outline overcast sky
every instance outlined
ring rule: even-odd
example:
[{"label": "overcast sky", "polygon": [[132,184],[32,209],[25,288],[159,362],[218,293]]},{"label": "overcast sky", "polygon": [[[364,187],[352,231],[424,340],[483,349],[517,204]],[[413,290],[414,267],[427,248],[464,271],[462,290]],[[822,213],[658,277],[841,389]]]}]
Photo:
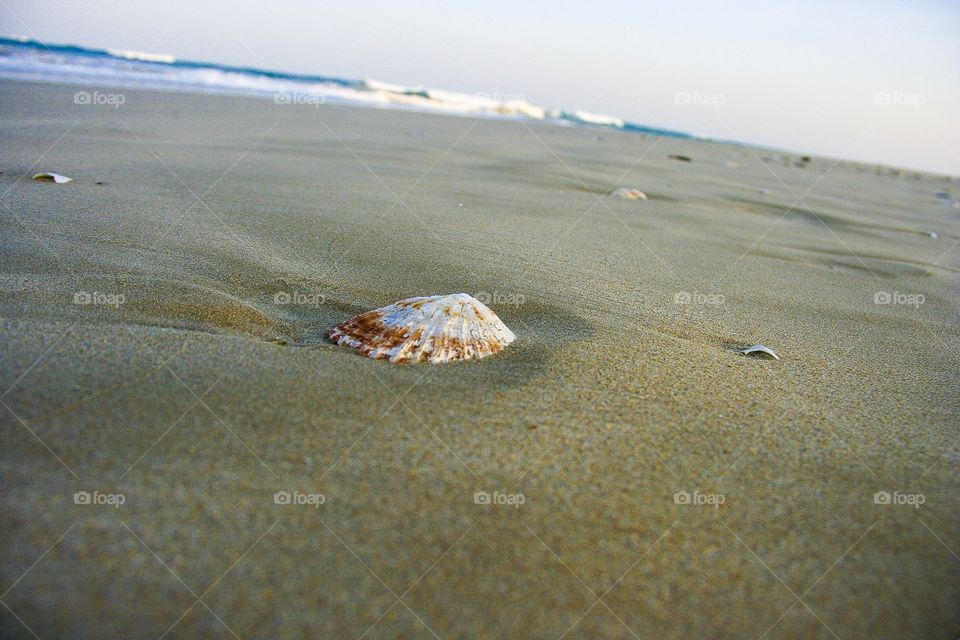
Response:
[{"label": "overcast sky", "polygon": [[0,0],[0,34],[26,36],[46,41],[174,54],[180,58],[352,78],[374,78],[392,83],[521,96],[541,106],[584,110],[618,116],[630,121],[802,151],[960,175],[960,0],[759,2],[675,0],[651,3],[611,0],[587,2],[527,0],[446,1],[174,0],[143,2],[136,0]]}]

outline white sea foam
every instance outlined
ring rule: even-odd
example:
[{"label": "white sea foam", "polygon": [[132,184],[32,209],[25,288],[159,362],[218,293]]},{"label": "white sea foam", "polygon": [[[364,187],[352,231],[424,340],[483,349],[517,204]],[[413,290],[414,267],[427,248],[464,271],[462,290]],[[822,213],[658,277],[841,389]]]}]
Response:
[{"label": "white sea foam", "polygon": [[176,58],[173,55],[142,52],[131,50],[121,50],[108,48],[107,51],[110,55],[130,60],[136,60],[159,63],[172,64],[176,62]]},{"label": "white sea foam", "polygon": [[471,94],[419,86],[404,86],[374,79],[358,80],[298,75],[177,60],[173,55],[114,49],[96,50],[73,46],[46,44],[30,40],[0,38],[0,77],[118,87],[135,87],[270,97],[286,95],[297,99],[276,100],[277,104],[320,104],[330,102],[408,109],[484,117],[541,121],[570,126],[587,126],[623,129],[626,123],[620,118],[576,110],[572,111],[550,110],[529,102],[521,95],[482,92]]},{"label": "white sea foam", "polygon": [[570,119],[578,121],[587,124],[620,128],[624,127],[624,120],[611,116],[596,114],[584,111],[577,110],[567,114]]}]

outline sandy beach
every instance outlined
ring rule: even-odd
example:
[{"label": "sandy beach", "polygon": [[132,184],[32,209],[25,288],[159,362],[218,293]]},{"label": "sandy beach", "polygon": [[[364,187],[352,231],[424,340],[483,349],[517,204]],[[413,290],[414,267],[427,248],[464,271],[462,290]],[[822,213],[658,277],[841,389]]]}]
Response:
[{"label": "sandy beach", "polygon": [[[75,86],[0,81],[0,326],[2,399],[0,629],[4,638],[765,638],[957,638],[960,633],[960,392],[960,336],[959,179],[731,144],[589,129],[332,105],[275,104],[273,100],[99,88],[125,97],[122,105],[74,103]],[[351,316],[409,296],[467,292],[490,306],[518,337],[504,352],[478,362],[396,366],[327,342],[326,331]],[[778,352],[780,361],[745,356],[732,350],[760,343]],[[69,175],[67,185],[30,180],[39,170]],[[620,187],[641,189],[648,200],[625,200],[609,194]]]}]

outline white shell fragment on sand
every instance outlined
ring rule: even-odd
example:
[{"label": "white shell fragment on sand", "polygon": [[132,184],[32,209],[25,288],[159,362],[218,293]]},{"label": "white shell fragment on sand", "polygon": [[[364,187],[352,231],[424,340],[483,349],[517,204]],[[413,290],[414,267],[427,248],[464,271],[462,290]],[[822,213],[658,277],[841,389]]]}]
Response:
[{"label": "white shell fragment on sand", "polygon": [[42,181],[52,181],[58,184],[66,183],[72,181],[72,179],[68,177],[59,174],[46,172],[42,172],[34,175],[31,179]]},{"label": "white shell fragment on sand", "polygon": [[646,200],[648,199],[646,194],[638,189],[632,188],[621,187],[614,190],[611,195],[628,200]]},{"label": "white shell fragment on sand", "polygon": [[352,347],[370,358],[387,359],[395,363],[423,362],[440,363],[458,360],[478,359],[497,353],[515,340],[516,336],[486,305],[464,292],[456,294],[409,298],[384,307],[363,313],[347,320],[330,330],[329,339],[337,344]]},{"label": "white shell fragment on sand", "polygon": [[763,345],[758,344],[744,349],[734,349],[739,353],[749,356],[749,355],[764,356],[770,357],[780,361],[780,357],[771,349]]}]

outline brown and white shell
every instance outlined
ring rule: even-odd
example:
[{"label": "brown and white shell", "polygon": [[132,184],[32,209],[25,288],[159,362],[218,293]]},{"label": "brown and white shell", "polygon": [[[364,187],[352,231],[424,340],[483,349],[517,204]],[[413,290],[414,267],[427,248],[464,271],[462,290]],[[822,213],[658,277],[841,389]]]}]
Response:
[{"label": "brown and white shell", "polygon": [[634,188],[620,187],[613,191],[611,195],[622,199],[631,200],[647,200],[648,198],[644,192],[638,189]]},{"label": "brown and white shell", "polygon": [[378,309],[363,313],[347,320],[330,330],[329,339],[337,344],[351,347],[371,358],[387,359],[395,363],[423,362],[440,363],[458,360],[478,359],[497,353],[515,340],[516,336],[486,305],[465,293],[409,298]]}]

